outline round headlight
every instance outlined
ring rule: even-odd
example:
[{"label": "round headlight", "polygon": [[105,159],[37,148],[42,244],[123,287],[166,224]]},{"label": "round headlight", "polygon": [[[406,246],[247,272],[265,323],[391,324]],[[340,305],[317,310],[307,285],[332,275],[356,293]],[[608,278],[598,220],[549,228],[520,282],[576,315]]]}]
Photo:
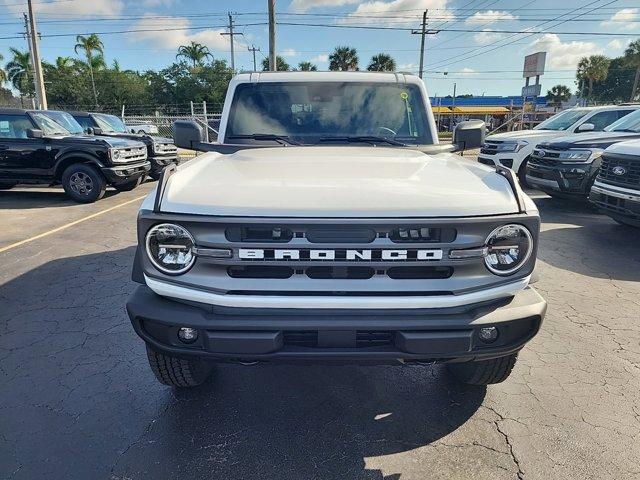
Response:
[{"label": "round headlight", "polygon": [[121,151],[117,149],[113,149],[115,150],[112,150],[112,158],[114,159],[118,159],[120,157],[121,153]]},{"label": "round headlight", "polygon": [[497,275],[509,275],[515,272],[525,264],[532,254],[533,248],[533,241],[532,236],[528,229],[521,225],[515,224],[510,224],[499,227],[492,231],[486,240],[486,247],[487,249],[484,261],[488,269],[493,273]]},{"label": "round headlight", "polygon": [[195,242],[191,234],[184,228],[178,225],[172,224],[160,224],[151,228],[146,235],[146,248],[147,254],[154,266],[163,273],[175,275],[184,273],[190,269],[195,261],[195,257],[194,252]]}]

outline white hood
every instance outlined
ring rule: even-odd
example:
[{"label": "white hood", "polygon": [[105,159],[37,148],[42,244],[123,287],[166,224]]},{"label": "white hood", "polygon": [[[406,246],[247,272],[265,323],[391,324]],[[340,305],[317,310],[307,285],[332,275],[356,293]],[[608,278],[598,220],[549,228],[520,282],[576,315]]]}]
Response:
[{"label": "white hood", "polygon": [[230,155],[211,153],[203,155],[185,165],[169,178],[161,206],[163,212],[229,216],[336,217],[404,217],[475,216],[517,213],[517,203],[508,181],[491,168],[453,154],[427,155],[417,151],[399,148],[340,146],[245,149]]},{"label": "white hood", "polygon": [[504,141],[509,140],[513,141],[522,140],[541,140],[545,138],[553,138],[559,136],[571,134],[567,131],[543,130],[535,130],[526,130],[506,132],[491,135],[485,138],[488,140],[497,140]]}]

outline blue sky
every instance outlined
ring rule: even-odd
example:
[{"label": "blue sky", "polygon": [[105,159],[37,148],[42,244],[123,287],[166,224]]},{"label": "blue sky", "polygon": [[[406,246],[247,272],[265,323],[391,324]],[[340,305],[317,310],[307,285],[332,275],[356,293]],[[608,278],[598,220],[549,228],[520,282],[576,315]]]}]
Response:
[{"label": "blue sky", "polygon": [[[458,94],[517,95],[523,83],[521,73],[524,55],[537,51],[548,51],[546,72],[542,79],[543,91],[558,83],[574,87],[575,66],[581,56],[599,53],[612,56],[620,55],[629,41],[640,38],[640,7],[637,0],[568,0],[564,2],[539,0],[277,0],[277,50],[292,66],[303,60],[311,60],[322,70],[328,69],[327,57],[336,45],[350,45],[358,50],[361,69],[365,69],[372,55],[383,52],[394,56],[400,71],[418,71],[419,36],[410,34],[409,28],[419,28],[421,10],[429,8],[429,27],[441,32],[427,37],[425,77],[430,94],[450,95],[455,81]],[[39,29],[42,36],[41,53],[44,60],[54,61],[57,56],[74,56],[75,33],[102,33],[107,63],[117,59],[122,67],[140,70],[162,68],[174,61],[177,47],[192,40],[208,45],[215,57],[230,59],[228,38],[221,35],[228,20],[227,11],[234,12],[238,31],[245,35],[236,39],[236,69],[252,69],[252,59],[246,45],[259,46],[258,61],[268,52],[267,0],[208,1],[197,0],[35,0]],[[9,59],[9,47],[26,48],[26,41],[19,36],[23,30],[22,12],[26,10],[26,0],[1,0],[0,6],[0,53]],[[294,26],[283,23],[309,23],[338,26],[332,27]],[[526,29],[541,32],[524,34],[504,33],[499,31],[521,31]],[[617,36],[579,35],[586,32],[613,33]],[[354,26],[386,27],[382,30],[345,28]],[[473,30],[464,32],[450,30]]]}]

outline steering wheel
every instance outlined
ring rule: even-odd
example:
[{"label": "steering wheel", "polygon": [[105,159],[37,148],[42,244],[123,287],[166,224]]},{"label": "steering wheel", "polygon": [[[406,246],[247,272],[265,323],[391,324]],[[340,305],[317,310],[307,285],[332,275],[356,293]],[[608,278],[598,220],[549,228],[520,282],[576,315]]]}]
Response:
[{"label": "steering wheel", "polygon": [[378,129],[379,132],[383,132],[391,135],[392,136],[396,136],[397,134],[395,131],[387,127],[383,126],[379,126]]}]

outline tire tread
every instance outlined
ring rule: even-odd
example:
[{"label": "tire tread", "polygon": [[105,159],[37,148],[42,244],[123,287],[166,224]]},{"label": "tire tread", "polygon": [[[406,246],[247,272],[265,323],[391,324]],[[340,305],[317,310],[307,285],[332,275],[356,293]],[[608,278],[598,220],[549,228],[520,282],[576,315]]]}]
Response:
[{"label": "tire tread", "polygon": [[200,385],[208,378],[210,371],[210,367],[198,360],[186,360],[158,353],[147,346],[147,355],[150,366],[158,381],[166,385],[176,387],[192,387]]}]

